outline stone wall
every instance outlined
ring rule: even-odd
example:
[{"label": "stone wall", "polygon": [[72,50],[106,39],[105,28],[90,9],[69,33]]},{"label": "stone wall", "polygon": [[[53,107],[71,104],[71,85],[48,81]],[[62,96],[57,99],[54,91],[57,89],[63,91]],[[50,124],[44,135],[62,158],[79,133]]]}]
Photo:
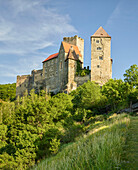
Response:
[{"label": "stone wall", "polygon": [[77,87],[81,85],[82,85],[89,80],[91,80],[91,75],[90,74],[88,75],[81,77],[83,76],[76,76],[75,79],[76,84],[77,82]]},{"label": "stone wall", "polygon": [[58,60],[57,65],[58,63],[58,90],[60,91],[64,91],[62,90],[66,89],[66,85],[68,80],[68,65],[66,61],[66,60],[68,53],[65,53],[63,46],[61,44],[61,47],[59,51]]},{"label": "stone wall", "polygon": [[42,68],[41,70],[33,70],[31,73],[31,75],[25,75],[19,76],[19,75],[17,76],[16,89],[16,96],[23,96],[23,95],[27,89],[28,92],[30,92],[30,90],[34,88],[36,93],[40,91],[39,90],[43,88],[44,85],[42,73],[43,73],[43,72]]},{"label": "stone wall", "polygon": [[77,83],[73,80],[75,80],[75,76],[77,65],[77,64],[76,60],[70,59],[68,59],[67,63],[68,61],[68,76],[67,89],[67,93],[70,93],[71,91],[76,89],[77,87]]},{"label": "stone wall", "polygon": [[34,88],[36,93],[38,93],[40,89],[41,90],[43,87],[43,83],[44,85],[43,80],[43,70],[42,69],[40,70],[33,70],[31,73],[31,77],[29,86],[28,91],[30,92],[31,89]]},{"label": "stone wall", "polygon": [[26,89],[28,89],[29,82],[30,78],[30,75],[25,75],[19,76],[18,74],[16,84],[16,96],[19,96],[17,95],[21,96],[25,93]]},{"label": "stone wall", "polygon": [[52,59],[47,61],[43,63],[43,78],[45,83],[44,85],[46,90],[47,88],[47,91],[50,91],[56,93],[57,89],[58,79],[58,58],[54,58]]},{"label": "stone wall", "polygon": [[91,81],[94,81],[101,85],[102,85],[108,81],[108,80],[112,78],[112,63],[110,51],[111,49],[111,38],[109,37],[91,37]]}]

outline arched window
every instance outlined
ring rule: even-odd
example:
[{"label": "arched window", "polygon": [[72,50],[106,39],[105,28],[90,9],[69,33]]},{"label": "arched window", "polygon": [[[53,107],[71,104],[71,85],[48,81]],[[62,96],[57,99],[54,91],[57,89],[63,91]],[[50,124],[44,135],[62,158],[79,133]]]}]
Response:
[{"label": "arched window", "polygon": [[73,89],[73,84],[71,82],[71,89]]},{"label": "arched window", "polygon": [[62,64],[62,60],[60,63],[60,69],[62,69],[63,65]]},{"label": "arched window", "polygon": [[101,50],[102,48],[101,47],[97,47],[97,50]]}]

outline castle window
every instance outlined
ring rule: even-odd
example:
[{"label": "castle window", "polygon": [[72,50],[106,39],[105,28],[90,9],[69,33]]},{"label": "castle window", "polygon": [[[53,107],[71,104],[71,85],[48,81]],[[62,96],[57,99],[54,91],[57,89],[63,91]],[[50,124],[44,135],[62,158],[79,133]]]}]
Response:
[{"label": "castle window", "polygon": [[61,70],[63,66],[62,65],[62,60],[60,63],[60,68]]},{"label": "castle window", "polygon": [[99,43],[99,40],[96,40],[96,43]]},{"label": "castle window", "polygon": [[102,48],[101,47],[97,47],[97,50],[101,50]]},{"label": "castle window", "polygon": [[97,68],[100,68],[100,65],[97,65]]},{"label": "castle window", "polygon": [[73,84],[71,82],[71,89],[73,89]]},{"label": "castle window", "polygon": [[103,60],[103,56],[99,56],[99,60]]}]

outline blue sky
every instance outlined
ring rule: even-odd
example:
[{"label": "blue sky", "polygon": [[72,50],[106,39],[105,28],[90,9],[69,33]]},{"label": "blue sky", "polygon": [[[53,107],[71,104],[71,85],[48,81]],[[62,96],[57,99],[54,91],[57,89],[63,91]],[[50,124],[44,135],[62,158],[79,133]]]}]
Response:
[{"label": "blue sky", "polygon": [[71,1],[65,0],[0,0],[0,84],[11,83],[16,82],[16,75],[30,74],[31,70],[36,69],[42,69],[42,61],[50,55],[50,54],[58,52],[62,40],[64,36],[72,36],[77,35],[83,38],[85,43],[85,55],[84,64],[85,66],[90,65],[90,37],[101,25],[112,38],[111,56],[113,59],[113,78],[123,78],[124,71],[127,69],[133,64],[138,64],[138,51],[137,53],[138,45],[138,0],[69,0]]}]

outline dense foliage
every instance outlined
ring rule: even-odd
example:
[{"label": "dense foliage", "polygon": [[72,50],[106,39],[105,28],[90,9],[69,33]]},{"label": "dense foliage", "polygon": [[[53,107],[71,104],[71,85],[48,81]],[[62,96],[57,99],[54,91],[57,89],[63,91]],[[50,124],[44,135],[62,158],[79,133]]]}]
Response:
[{"label": "dense foliage", "polygon": [[[136,85],[132,87],[131,82],[124,82],[121,80],[110,80],[101,88],[100,86],[93,82],[88,81],[88,82],[79,87],[69,95],[62,93],[57,94],[52,97],[45,92],[41,90],[40,94],[35,94],[33,89],[29,95],[27,93],[21,98],[18,97],[15,101],[11,102],[7,101],[2,101],[7,99],[14,100],[11,98],[1,98],[4,100],[0,100],[0,165],[0,169],[17,169],[17,167],[20,169],[26,169],[32,166],[37,163],[42,159],[51,155],[55,155],[62,146],[62,145],[70,142],[74,142],[76,138],[87,131],[85,126],[90,124],[92,122],[97,119],[97,116],[92,117],[97,114],[105,113],[105,118],[110,111],[124,107],[126,107],[132,102],[136,102],[138,95],[138,89]],[[99,120],[101,119],[99,114]]]},{"label": "dense foliage", "polygon": [[135,85],[135,87],[138,86],[138,66],[135,64],[133,65],[128,69],[125,71],[124,77],[125,77],[124,81],[129,83],[130,84],[134,87]]},{"label": "dense foliage", "polygon": [[103,84],[102,91],[103,95],[105,95],[107,97],[108,101],[108,102],[114,109],[119,105],[126,104],[128,96],[129,95],[131,91],[131,87],[129,83],[127,83],[123,82],[120,78],[120,80],[116,80],[110,79],[104,86]]},{"label": "dense foliage", "polygon": [[7,100],[14,101],[15,100],[16,94],[16,84],[14,83],[12,84],[6,84],[0,85],[0,99],[4,100],[5,101],[9,101]]},{"label": "dense foliage", "polygon": [[89,69],[82,69],[81,64],[80,66],[80,61],[78,60],[79,61],[75,61],[77,62],[76,75],[79,76],[84,77],[82,76],[89,75],[90,71]]}]

